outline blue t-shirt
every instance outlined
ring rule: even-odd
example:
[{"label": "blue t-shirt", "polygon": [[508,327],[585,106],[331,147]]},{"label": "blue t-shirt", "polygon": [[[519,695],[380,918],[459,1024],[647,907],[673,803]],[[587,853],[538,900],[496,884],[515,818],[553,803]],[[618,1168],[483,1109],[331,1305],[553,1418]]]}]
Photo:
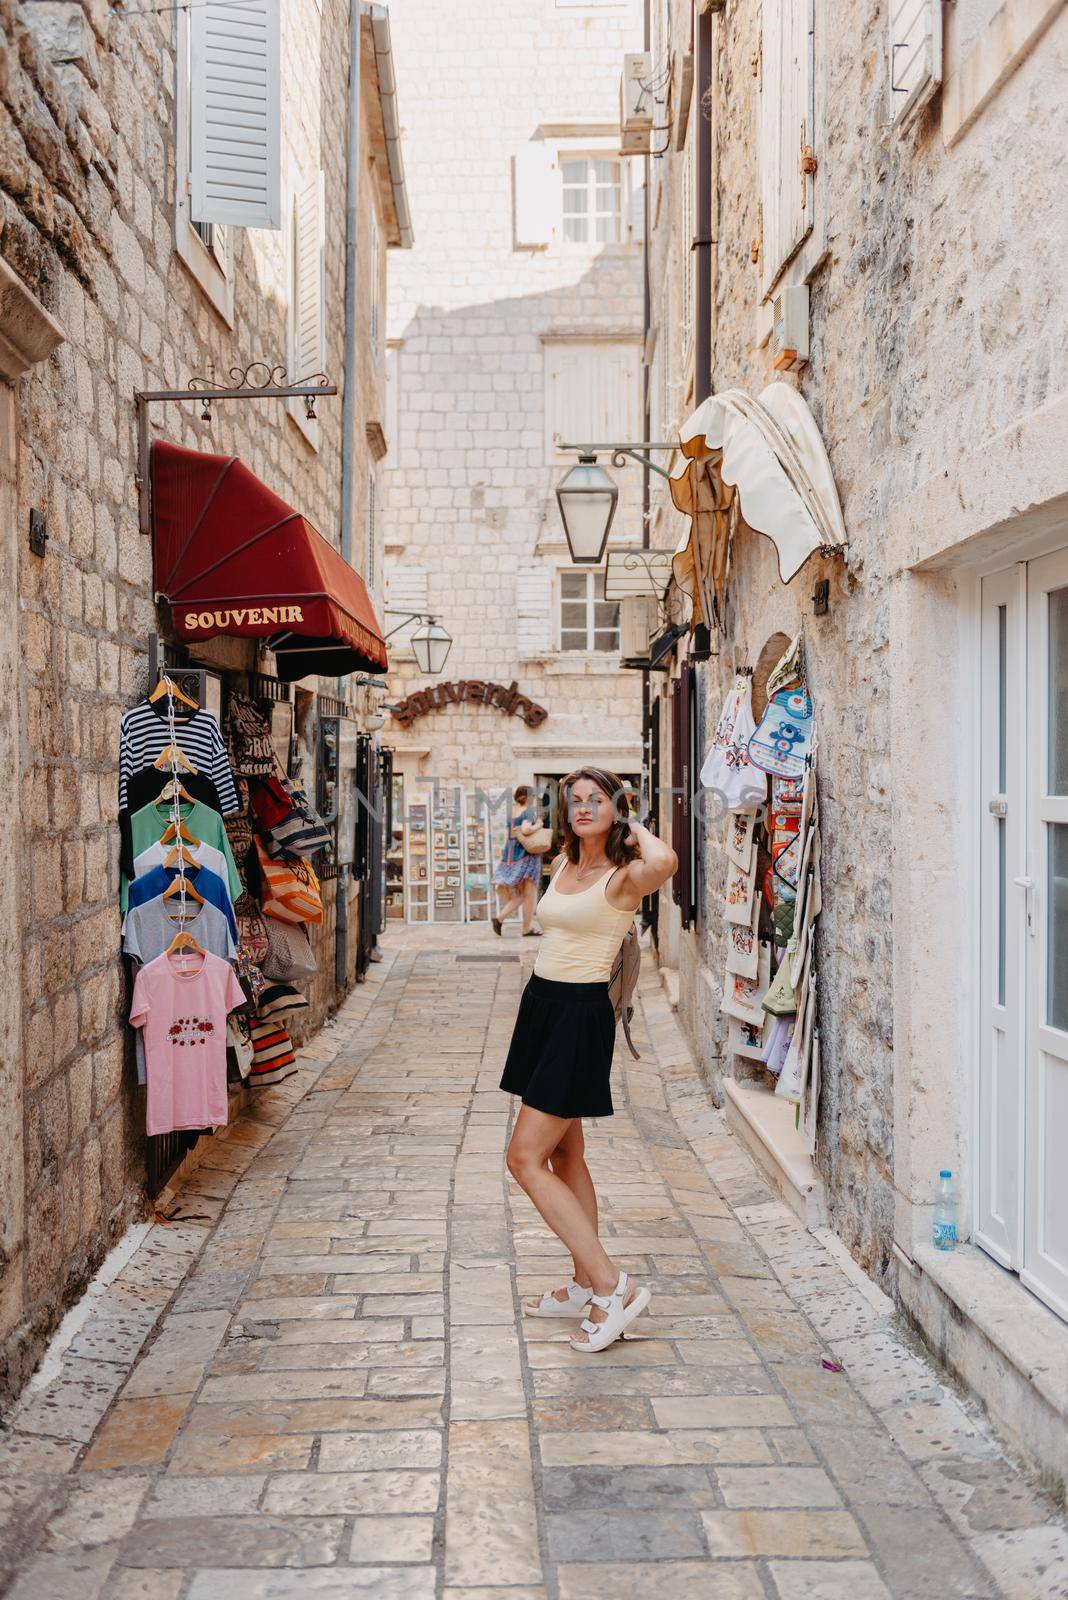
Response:
[{"label": "blue t-shirt", "polygon": [[[228,884],[204,865],[187,875],[188,881],[204,901],[213,905],[224,914],[233,937],[237,942],[237,927]],[[162,894],[179,873],[177,867],[169,869],[158,865],[129,884],[129,908],[151,900]]]}]

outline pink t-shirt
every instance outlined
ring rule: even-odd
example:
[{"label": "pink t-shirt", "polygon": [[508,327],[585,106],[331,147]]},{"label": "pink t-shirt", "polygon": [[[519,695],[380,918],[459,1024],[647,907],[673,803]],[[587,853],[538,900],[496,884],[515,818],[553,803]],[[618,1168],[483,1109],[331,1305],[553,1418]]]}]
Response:
[{"label": "pink t-shirt", "polygon": [[226,1020],[229,1012],[247,1003],[231,965],[219,956],[178,951],[173,957],[165,953],[143,966],[135,981],[130,1018],[131,1025],[144,1029],[147,1082],[147,1131],[150,1135],[227,1124],[226,1056]]}]

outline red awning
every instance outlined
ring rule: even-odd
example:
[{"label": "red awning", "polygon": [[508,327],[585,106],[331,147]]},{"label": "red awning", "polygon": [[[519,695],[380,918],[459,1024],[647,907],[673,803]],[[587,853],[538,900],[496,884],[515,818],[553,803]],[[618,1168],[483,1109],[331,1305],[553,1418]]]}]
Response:
[{"label": "red awning", "polygon": [[289,682],[309,674],[340,675],[355,671],[384,672],[389,664],[382,630],[363,580],[307,519],[287,505],[236,457],[209,454],[154,440],[151,450],[153,554],[155,595],[169,604],[176,637],[191,643],[221,635],[264,638],[275,652],[279,677]]}]

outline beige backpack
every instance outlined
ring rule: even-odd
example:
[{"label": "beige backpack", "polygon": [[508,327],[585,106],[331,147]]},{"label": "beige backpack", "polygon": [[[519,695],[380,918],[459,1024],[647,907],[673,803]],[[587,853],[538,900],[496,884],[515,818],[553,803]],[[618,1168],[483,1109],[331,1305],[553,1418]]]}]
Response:
[{"label": "beige backpack", "polygon": [[632,922],[615,958],[609,980],[609,994],[617,1022],[621,1023],[633,1059],[640,1059],[639,1053],[634,1046],[630,1031],[630,1023],[634,1009],[633,998],[639,974],[641,955],[636,924]]}]

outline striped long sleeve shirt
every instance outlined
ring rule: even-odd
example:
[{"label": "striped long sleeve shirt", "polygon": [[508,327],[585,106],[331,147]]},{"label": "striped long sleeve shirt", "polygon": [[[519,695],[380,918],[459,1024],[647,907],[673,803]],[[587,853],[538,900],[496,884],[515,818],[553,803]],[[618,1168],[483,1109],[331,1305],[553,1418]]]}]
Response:
[{"label": "striped long sleeve shirt", "polygon": [[[223,815],[236,813],[240,808],[227,753],[218,725],[210,712],[200,708],[194,715],[175,719],[175,742],[197,771],[206,775],[214,783]],[[172,740],[165,711],[158,711],[147,701],[143,701],[123,716],[120,729],[119,811],[128,810],[127,783],[132,776],[151,766]]]}]

